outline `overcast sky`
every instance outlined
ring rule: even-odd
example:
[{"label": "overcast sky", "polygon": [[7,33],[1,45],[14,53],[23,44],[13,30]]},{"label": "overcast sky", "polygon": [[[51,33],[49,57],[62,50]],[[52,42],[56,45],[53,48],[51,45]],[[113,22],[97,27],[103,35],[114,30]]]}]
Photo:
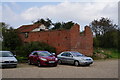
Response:
[{"label": "overcast sky", "polygon": [[48,1],[44,2],[35,1],[33,2],[29,1],[25,2],[18,2],[20,1],[15,2],[15,0],[10,2],[11,1],[4,0],[6,1],[2,1],[2,3],[0,5],[0,12],[2,12],[2,14],[0,13],[1,17],[2,15],[2,20],[0,17],[0,22],[4,22],[10,25],[15,28],[17,28],[22,25],[32,24],[31,23],[31,22],[40,18],[48,18],[52,19],[53,22],[57,22],[59,21],[61,22],[72,21],[79,24],[81,26],[81,30],[83,30],[83,28],[85,25],[89,25],[91,21],[93,21],[95,19],[100,19],[102,17],[110,18],[113,22],[113,23],[118,24],[118,1],[116,0],[105,1],[103,0],[99,1],[99,0],[86,0],[81,2],[77,0],[73,2],[74,1],[62,1],[64,0],[58,2],[52,1],[53,2]]}]

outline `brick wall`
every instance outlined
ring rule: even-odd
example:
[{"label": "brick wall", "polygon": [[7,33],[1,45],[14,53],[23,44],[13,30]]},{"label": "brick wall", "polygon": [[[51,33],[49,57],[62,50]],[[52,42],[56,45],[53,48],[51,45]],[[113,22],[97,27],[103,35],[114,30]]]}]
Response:
[{"label": "brick wall", "polygon": [[33,32],[29,32],[28,34],[28,38],[26,38],[24,37],[24,33],[19,33],[19,35],[21,38],[23,42],[27,42],[38,41],[47,43],[52,46],[56,48],[57,54],[58,54],[63,51],[73,50],[74,51],[78,51],[86,55],[91,56],[93,53],[93,38],[92,33],[89,27],[87,26],[86,25],[85,30],[83,34],[81,36],[80,33],[79,28],[80,28],[78,24],[74,25],[70,30],[57,30],[47,31]]},{"label": "brick wall", "polygon": [[79,31],[80,30],[79,27],[80,29],[79,25],[75,25],[75,26],[71,28],[71,33],[70,31],[71,37],[71,50],[74,51],[78,51],[88,56],[92,56],[93,54],[93,37],[92,32],[90,28],[91,27],[86,26],[85,29],[85,30],[81,35]]}]

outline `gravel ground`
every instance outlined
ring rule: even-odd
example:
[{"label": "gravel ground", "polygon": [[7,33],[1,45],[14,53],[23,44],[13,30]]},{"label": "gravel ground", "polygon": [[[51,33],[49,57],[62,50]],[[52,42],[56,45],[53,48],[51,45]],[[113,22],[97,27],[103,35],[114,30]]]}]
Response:
[{"label": "gravel ground", "polygon": [[70,65],[59,65],[56,67],[38,67],[33,65],[23,64],[18,64],[18,67],[16,68],[12,68],[0,69],[1,71],[2,69],[2,77],[5,78],[118,78],[118,60],[96,60],[92,65],[88,66],[81,66],[77,67]]}]

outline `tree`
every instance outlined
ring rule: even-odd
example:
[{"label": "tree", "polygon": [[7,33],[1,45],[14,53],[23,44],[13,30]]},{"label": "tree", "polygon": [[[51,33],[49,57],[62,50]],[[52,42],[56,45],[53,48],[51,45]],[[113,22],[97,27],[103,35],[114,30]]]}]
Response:
[{"label": "tree", "polygon": [[[35,21],[32,21],[34,25],[35,24],[44,24],[48,30],[49,29],[53,30],[60,29],[70,29],[75,23],[73,21],[65,22],[67,23],[63,22],[59,22],[53,23],[51,19],[47,18],[46,19],[40,18],[42,19],[38,19],[38,20],[34,22]],[[51,26],[52,25],[55,27],[51,28]]]},{"label": "tree", "polygon": [[62,27],[66,29],[70,29],[75,23],[71,21],[70,21],[66,23],[65,24],[64,22]]},{"label": "tree", "polygon": [[115,23],[114,25],[111,20],[107,18],[103,18],[103,16],[100,20],[96,20],[92,21],[90,25],[92,29],[93,33],[95,33],[94,42],[94,47],[111,48],[118,48],[118,40],[119,42],[118,37],[118,27]]},{"label": "tree", "polygon": [[120,50],[120,29],[119,27],[118,34],[118,50]]},{"label": "tree", "polygon": [[59,29],[62,27],[62,23],[61,22],[57,22],[53,24],[54,26],[52,29],[52,30]]},{"label": "tree", "polygon": [[66,23],[64,22],[60,23],[62,22],[58,22],[53,24],[55,26],[51,29],[55,30],[53,29],[70,29],[75,23],[71,21],[67,22]]},{"label": "tree", "polygon": [[48,17],[46,20],[42,18],[40,19],[39,19],[35,22],[32,23],[35,24],[44,24],[48,30],[52,24],[52,22]]},{"label": "tree", "polygon": [[118,30],[112,30],[107,32],[102,36],[101,42],[102,44],[102,47],[109,48],[118,48]]},{"label": "tree", "polygon": [[5,22],[0,22],[0,39],[3,39],[2,32],[2,30],[7,29],[9,25],[4,23]]},{"label": "tree", "polygon": [[112,23],[112,22],[109,18],[105,18],[103,17],[99,20],[95,20],[90,23],[90,27],[91,27],[93,32],[94,32],[96,36],[102,35],[107,32],[113,30],[115,30],[117,27],[117,25]]},{"label": "tree", "polygon": [[[13,27],[7,28],[3,27],[2,30],[3,41],[2,42],[2,46],[4,50],[12,50],[10,51],[14,50],[21,45],[21,41],[20,38],[19,38],[17,33],[15,29],[11,28]],[[5,25],[6,25],[6,24],[5,23]]]}]

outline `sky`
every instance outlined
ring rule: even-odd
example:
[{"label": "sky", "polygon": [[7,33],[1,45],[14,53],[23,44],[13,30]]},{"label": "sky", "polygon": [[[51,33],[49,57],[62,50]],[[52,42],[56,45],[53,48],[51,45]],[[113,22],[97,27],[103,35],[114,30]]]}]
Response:
[{"label": "sky", "polygon": [[0,3],[0,12],[3,12],[1,13],[0,13],[1,19],[0,17],[0,22],[4,22],[8,24],[14,28],[17,28],[21,26],[22,25],[28,25],[33,23],[31,22],[41,18],[45,18],[43,19],[49,18],[54,22],[63,22],[72,21],[79,24],[81,26],[80,29],[80,30],[84,30],[84,26],[88,25],[95,19],[100,19],[102,17],[109,18],[114,22],[112,23],[118,24],[118,0],[83,0],[85,1],[81,0],[82,1],[77,0],[71,1],[73,0],[66,0],[58,1],[58,2],[53,0],[49,1],[49,0],[46,1],[46,0],[43,1],[43,0],[41,2],[37,0],[33,2],[34,1],[27,0],[25,3],[25,0],[20,1],[10,0],[5,0]]}]

